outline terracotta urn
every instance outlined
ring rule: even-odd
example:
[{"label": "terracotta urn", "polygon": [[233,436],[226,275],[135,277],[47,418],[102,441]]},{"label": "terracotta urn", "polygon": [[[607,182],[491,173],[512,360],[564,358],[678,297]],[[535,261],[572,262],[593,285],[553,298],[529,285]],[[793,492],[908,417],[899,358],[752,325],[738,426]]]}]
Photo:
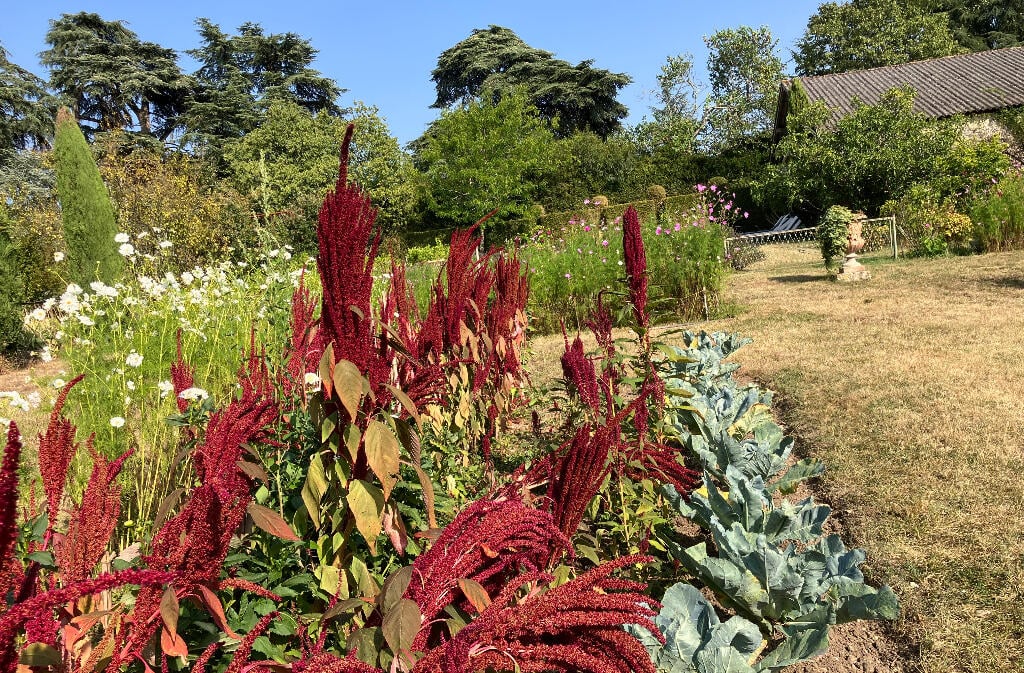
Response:
[{"label": "terracotta urn", "polygon": [[848,223],[848,240],[847,255],[855,255],[862,251],[866,241],[863,237],[863,225],[866,218],[863,214],[858,214]]}]

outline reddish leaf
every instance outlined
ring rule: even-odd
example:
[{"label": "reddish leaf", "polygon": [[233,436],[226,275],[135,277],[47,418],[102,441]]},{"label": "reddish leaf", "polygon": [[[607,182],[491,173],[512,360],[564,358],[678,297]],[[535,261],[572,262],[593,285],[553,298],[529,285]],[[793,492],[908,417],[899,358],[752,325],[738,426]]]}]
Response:
[{"label": "reddish leaf", "polygon": [[199,597],[201,601],[205,606],[219,628],[230,637],[236,640],[242,640],[242,637],[232,630],[227,621],[220,600],[212,590],[201,584],[196,587],[199,592]]},{"label": "reddish leaf", "polygon": [[486,590],[482,585],[474,580],[466,578],[458,579],[459,587],[478,613],[482,613],[491,602],[491,599]]},{"label": "reddish leaf", "polygon": [[254,503],[250,503],[247,509],[248,514],[250,515],[257,526],[265,531],[282,539],[290,541],[300,541],[300,539],[294,532],[285,520],[278,513],[271,509]]}]

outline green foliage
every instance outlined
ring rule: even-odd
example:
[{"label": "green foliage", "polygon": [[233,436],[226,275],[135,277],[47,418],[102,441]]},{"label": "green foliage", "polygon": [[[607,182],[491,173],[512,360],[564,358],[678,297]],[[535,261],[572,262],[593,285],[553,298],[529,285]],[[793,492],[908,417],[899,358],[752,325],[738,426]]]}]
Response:
[{"label": "green foliage", "polygon": [[741,26],[736,29],[722,29],[703,39],[709,50],[707,66],[711,91],[704,108],[709,127],[709,147],[721,147],[733,144],[739,139],[770,130],[774,120],[779,86],[783,72],[783,64],[777,53],[778,43],[767,26],[756,28]]},{"label": "green foliage", "polygon": [[858,105],[854,112],[837,121],[831,130],[825,123],[829,112],[820,104],[814,104],[789,118],[789,132],[778,144],[776,154],[780,162],[769,167],[765,176],[754,185],[757,200],[774,210],[796,209],[818,214],[837,202],[855,209],[873,213],[887,200],[900,197],[914,184],[933,183],[943,197],[958,194],[985,184],[1005,170],[1006,160],[1001,154],[999,141],[964,139],[961,134],[963,119],[930,121],[922,114],[913,111],[913,92],[909,89],[894,89],[882,96],[877,105]]},{"label": "green foliage", "polygon": [[607,195],[613,202],[620,203],[645,198],[651,167],[634,142],[624,134],[615,134],[604,139],[591,132],[580,132],[557,141],[556,157],[553,168],[538,187],[537,200],[549,210],[557,212],[576,208],[584,198],[594,194]]},{"label": "green foliage", "polygon": [[1019,0],[976,0],[972,2],[964,2],[960,0],[933,0],[926,4],[932,12],[946,14],[954,37],[962,46],[972,51],[981,51],[1022,45],[1024,41],[1024,3]]},{"label": "green foliage", "polygon": [[183,120],[189,139],[196,142],[217,160],[227,141],[239,138],[259,127],[272,103],[285,102],[298,105],[309,113],[341,114],[335,100],[345,91],[332,79],[309,67],[318,52],[309,41],[294,33],[266,34],[258,23],[247,22],[238,28],[238,35],[229,35],[208,19],[201,18],[196,21],[202,45],[187,53],[200,64],[194,76],[195,84]]},{"label": "green foliage", "polygon": [[517,89],[522,90],[543,120],[554,126],[557,119],[557,133],[567,137],[578,131],[588,130],[604,138],[619,129],[621,119],[627,115],[627,108],[616,99],[619,90],[632,81],[628,75],[595,68],[590,60],[575,65],[556,58],[551,53],[528,46],[510,29],[493,25],[486,29],[474,29],[470,36],[442,53],[432,74],[438,95],[432,107],[443,108],[487,97],[502,98]]},{"label": "green foliage", "polygon": [[80,12],[76,14],[65,14],[52,22],[45,38],[49,48],[40,55],[42,63],[51,69],[50,86],[72,105],[78,122],[86,125],[87,132],[121,129],[134,130],[162,141],[168,139],[177,128],[192,81],[179,70],[176,52],[154,43],[143,41],[121,21],[105,21],[96,13]]},{"label": "green foliage", "polygon": [[0,205],[0,353],[24,341],[22,317],[24,313],[23,303],[25,295],[24,281],[22,275],[23,263],[19,251],[6,231],[8,227],[6,208]]},{"label": "green foliage", "polygon": [[929,12],[918,3],[907,3],[896,0],[853,0],[849,2],[824,2],[809,19],[804,35],[798,40],[794,54],[797,74],[815,75],[897,64],[958,53],[962,50],[955,41],[946,14]]},{"label": "green foliage", "polygon": [[0,167],[4,164],[12,149],[45,146],[48,138],[52,137],[54,108],[52,99],[46,90],[44,82],[27,70],[9,61],[6,50],[0,44]]},{"label": "green foliage", "polygon": [[96,278],[112,284],[121,276],[122,260],[114,240],[118,232],[113,207],[87,143],[76,121],[65,108],[58,114],[54,150],[54,162],[56,173],[56,189],[60,204],[70,277],[81,284],[86,284]]},{"label": "green foliage", "polygon": [[1019,172],[1006,177],[984,196],[979,198],[971,210],[971,218],[975,223],[975,237],[981,250],[992,251],[1024,248],[1024,176]]},{"label": "green foliage", "polygon": [[831,273],[835,273],[838,269],[840,262],[845,255],[849,240],[849,225],[855,215],[848,208],[841,206],[831,206],[820,221],[815,232],[825,267]]},{"label": "green foliage", "polygon": [[515,232],[503,227],[501,222],[524,215],[535,200],[541,178],[551,172],[556,159],[556,144],[549,128],[537,115],[537,111],[522,92],[505,94],[498,102],[473,101],[463,107],[444,111],[425,136],[417,157],[427,183],[429,207],[435,216],[448,223],[463,226],[473,223],[494,209],[499,211],[485,227],[488,234],[503,238]]},{"label": "green foliage", "polygon": [[912,188],[900,199],[887,202],[881,208],[881,214],[895,216],[901,233],[908,241],[910,255],[939,256],[951,251],[962,252],[970,250],[974,228],[970,217],[956,211],[956,204],[953,199],[941,199],[932,187],[918,184]]}]

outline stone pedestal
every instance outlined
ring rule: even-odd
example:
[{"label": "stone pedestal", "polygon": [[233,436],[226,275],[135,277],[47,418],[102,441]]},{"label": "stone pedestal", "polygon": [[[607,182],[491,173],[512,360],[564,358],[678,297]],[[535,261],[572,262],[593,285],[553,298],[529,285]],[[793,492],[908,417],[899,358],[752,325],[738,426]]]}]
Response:
[{"label": "stone pedestal", "polygon": [[872,277],[870,273],[857,259],[857,253],[863,249],[865,241],[862,235],[863,224],[866,219],[865,214],[859,213],[849,222],[848,245],[845,260],[837,276],[838,280],[851,282],[866,280]]}]

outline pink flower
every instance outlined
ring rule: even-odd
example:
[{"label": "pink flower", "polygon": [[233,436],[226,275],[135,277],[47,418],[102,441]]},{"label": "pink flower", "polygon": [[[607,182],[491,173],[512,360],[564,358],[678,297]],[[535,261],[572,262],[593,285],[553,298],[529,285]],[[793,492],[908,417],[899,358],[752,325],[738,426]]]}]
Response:
[{"label": "pink flower", "polygon": [[677,222],[674,226],[673,231],[677,232],[681,230],[681,224]]},{"label": "pink flower", "polygon": [[571,273],[568,273],[568,272],[564,274],[565,276],[565,278],[570,279],[571,277]]},{"label": "pink flower", "polygon": [[584,227],[584,231],[587,232],[588,232],[592,229],[591,228],[589,225],[585,225]]},{"label": "pink flower", "polygon": [[747,212],[745,211],[743,215],[744,218],[749,218],[749,212]]},{"label": "pink flower", "polygon": [[706,190],[706,186],[702,184],[698,184],[696,187],[698,192],[700,193]]},{"label": "pink flower", "polygon": [[662,227],[659,225],[656,229],[656,235],[660,235],[662,232]]},{"label": "pink flower", "polygon": [[713,192],[716,192],[717,190],[717,185],[714,185],[714,184],[710,186],[710,190]]},{"label": "pink flower", "polygon": [[609,245],[609,241],[607,240],[603,240],[601,244],[602,246],[606,247]]}]

